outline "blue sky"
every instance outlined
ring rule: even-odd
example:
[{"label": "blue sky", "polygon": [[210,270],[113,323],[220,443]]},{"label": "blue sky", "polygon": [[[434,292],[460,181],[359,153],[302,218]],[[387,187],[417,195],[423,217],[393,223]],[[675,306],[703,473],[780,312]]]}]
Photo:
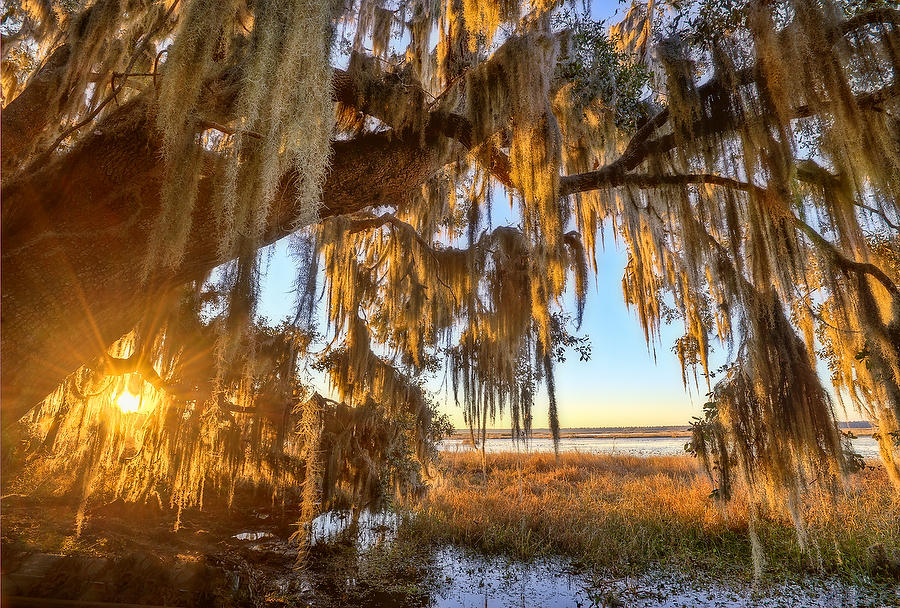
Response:
[{"label": "blue sky", "polygon": [[[701,410],[703,395],[688,396],[682,385],[680,367],[676,358],[668,349],[674,339],[682,333],[678,327],[663,330],[663,346],[657,348],[657,360],[648,352],[640,326],[635,316],[627,310],[622,296],[621,281],[625,260],[624,252],[618,251],[613,243],[607,241],[607,250],[598,254],[598,274],[589,294],[581,334],[590,335],[592,342],[592,359],[588,362],[579,362],[576,356],[559,365],[556,371],[561,426],[566,427],[684,424]],[[263,281],[259,313],[275,322],[290,315],[294,300],[291,291],[295,275],[292,260],[288,257],[286,244],[284,240],[272,248],[267,271]],[[461,408],[456,407],[438,379],[432,383],[437,399],[459,429],[464,426]],[[621,6],[616,0],[594,1],[591,6],[594,18],[606,18]],[[539,396],[533,414],[536,428],[547,426],[547,396],[542,392]],[[509,424],[505,416],[494,425],[501,428]],[[496,196],[495,201],[505,200],[505,196]],[[567,307],[571,312],[575,308],[569,302]]]},{"label": "blue sky", "polygon": [[[663,329],[660,343],[656,345],[656,358],[649,352],[639,323],[634,313],[626,309],[620,284],[627,256],[607,237],[605,250],[598,252],[598,272],[589,291],[583,325],[579,333],[589,335],[592,343],[592,359],[587,362],[579,362],[576,355],[556,367],[556,381],[561,427],[672,425],[686,424],[692,416],[701,414],[706,392],[705,385],[686,391],[682,384],[680,364],[669,348],[683,331],[680,322]],[[287,254],[286,240],[270,248],[258,313],[275,322],[291,315],[294,299],[292,289],[295,276],[294,263]],[[430,383],[439,402],[458,428],[464,427],[462,413],[437,379]],[[591,5],[593,18],[608,18],[618,9],[622,14],[628,7],[615,0],[595,0]],[[543,392],[539,395],[534,412],[534,428],[547,427],[547,398]],[[723,348],[716,345],[710,361],[713,369],[725,361]],[[508,427],[508,417],[496,420],[495,427]],[[567,302],[568,311],[574,311],[573,303]],[[495,223],[503,222],[504,217],[495,217]],[[506,198],[498,195],[494,200],[501,201]]]},{"label": "blue sky", "polygon": [[[592,359],[587,362],[579,362],[576,354],[557,366],[556,376],[561,425],[565,427],[626,426],[686,424],[690,417],[700,413],[705,389],[699,394],[693,389],[693,398],[683,389],[679,363],[669,348],[676,337],[682,333],[679,325],[663,329],[662,346],[657,346],[657,362],[648,351],[636,316],[626,308],[621,291],[621,279],[626,255],[608,240],[606,250],[598,254],[598,272],[589,292],[582,329],[577,333],[590,335],[592,343]],[[258,313],[274,322],[290,316],[294,302],[292,290],[295,276],[294,261],[288,256],[286,241],[282,240],[271,249],[261,291]],[[439,378],[430,383],[439,402],[458,428],[464,427],[461,411],[442,387]],[[534,412],[535,428],[546,427],[547,399],[543,391],[538,398]],[[495,427],[508,426],[508,419],[497,420]],[[569,302],[567,308],[574,312],[574,306]]]}]

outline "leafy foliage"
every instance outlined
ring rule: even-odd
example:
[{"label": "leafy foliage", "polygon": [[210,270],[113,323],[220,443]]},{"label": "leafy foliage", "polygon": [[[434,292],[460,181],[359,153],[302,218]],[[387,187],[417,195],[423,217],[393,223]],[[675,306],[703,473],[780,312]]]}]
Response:
[{"label": "leafy foliage", "polygon": [[[220,264],[218,303],[202,314],[203,288],[163,299],[134,317],[134,328],[103,357],[74,372],[21,431],[67,454],[86,496],[93,486],[144,483],[132,496],[144,500],[155,486],[167,487],[173,507],[198,506],[207,487],[228,491],[245,475],[282,489],[303,480],[304,502],[314,504],[322,491],[352,502],[386,496],[387,479],[414,479],[433,454],[433,407],[420,381],[443,362],[473,435],[508,410],[516,433],[528,433],[538,385],[547,387],[551,430],[559,437],[553,368],[572,347],[586,360],[590,347],[569,333],[561,302],[573,293],[580,325],[591,265],[608,231],[629,253],[622,288],[652,346],[666,321],[679,320],[685,329],[675,349],[684,367],[702,371],[717,407],[696,426],[695,447],[722,476],[735,473],[759,500],[793,506],[809,483],[833,484],[858,463],[844,451],[831,400],[815,371],[817,351],[828,361],[835,390],[878,424],[882,460],[900,487],[900,455],[893,438],[900,427],[900,292],[896,261],[900,164],[897,73],[900,69],[900,15],[890,4],[788,0],[770,3],[690,1],[636,3],[613,29],[551,2],[472,2],[272,0],[253,2],[102,0],[85,3],[10,3],[3,15],[5,116],[40,90],[52,89],[40,107],[50,126],[4,137],[22,144],[4,158],[4,193],[34,192],[39,168],[56,166],[104,134],[150,130],[153,185],[127,193],[157,211],[146,227],[147,256],[132,286],[178,284],[187,244],[214,235],[216,246],[205,270]],[[298,234],[298,323],[268,329],[255,323],[263,243],[289,232]],[[326,167],[334,149],[344,150],[348,174],[375,149],[401,162],[374,175],[395,187],[382,193],[353,192],[366,175],[350,175],[344,191],[327,190]],[[112,400],[127,383],[160,403],[130,466],[119,462],[137,429],[127,416],[108,416]],[[317,357],[339,402],[307,394],[298,378],[299,362]],[[314,317],[321,271],[330,342],[320,354],[308,351],[313,335],[297,328]],[[727,345],[732,358],[715,387],[708,354],[715,343]],[[492,226],[492,205],[501,191],[510,198],[510,226]],[[290,425],[302,421],[302,440]]]}]

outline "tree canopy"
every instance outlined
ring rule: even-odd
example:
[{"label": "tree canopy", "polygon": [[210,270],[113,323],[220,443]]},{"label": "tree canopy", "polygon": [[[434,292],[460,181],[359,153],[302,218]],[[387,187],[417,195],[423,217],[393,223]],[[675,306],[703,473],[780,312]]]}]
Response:
[{"label": "tree canopy", "polygon": [[[635,4],[610,28],[577,6],[545,1],[317,0],[38,0],[8,2],[3,15],[2,377],[4,432],[27,438],[28,449],[72,474],[84,490],[98,484],[137,500],[164,492],[173,506],[200,505],[205,489],[257,483],[279,493],[302,484],[309,505],[332,486],[362,501],[381,483],[411,488],[427,470],[434,413],[420,376],[444,364],[469,424],[481,430],[501,411],[510,411],[515,432],[528,433],[536,388],[543,383],[550,396],[550,428],[559,433],[553,374],[560,349],[576,345],[562,310],[564,295],[574,293],[579,324],[592,268],[607,232],[629,252],[622,288],[651,345],[665,322],[683,322],[684,334],[673,347],[685,370],[699,370],[712,397],[692,443],[726,491],[733,470],[762,497],[794,499],[811,479],[839,479],[850,465],[830,394],[849,400],[877,425],[883,462],[900,488],[900,12],[888,3],[826,0],[656,0]],[[297,268],[297,317],[278,329],[255,321],[263,246],[290,237]],[[319,397],[301,377],[305,361],[326,372],[340,403]],[[310,350],[316,306],[322,298],[333,338],[321,353]],[[126,389],[151,403],[138,418],[114,410]],[[508,198],[514,225],[493,225],[497,197]],[[710,369],[708,353],[718,343],[731,355],[723,370]],[[827,363],[831,393],[815,370],[818,361]]]}]

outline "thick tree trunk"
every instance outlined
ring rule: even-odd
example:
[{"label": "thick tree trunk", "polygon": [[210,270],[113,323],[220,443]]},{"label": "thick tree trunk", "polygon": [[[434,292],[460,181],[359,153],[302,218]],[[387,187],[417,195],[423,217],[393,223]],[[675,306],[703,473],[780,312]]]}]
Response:
[{"label": "thick tree trunk", "polygon": [[[75,369],[98,356],[146,315],[165,292],[189,280],[200,279],[221,262],[209,194],[212,178],[203,179],[194,211],[188,249],[179,268],[161,271],[145,283],[138,281],[149,235],[160,209],[160,187],[164,173],[149,106],[139,100],[124,106],[97,126],[71,151],[56,158],[51,164],[7,184],[3,189],[2,232],[2,413],[4,426],[25,414]],[[400,204],[441,166],[433,142],[408,141],[381,133],[335,142],[332,167],[324,189],[324,216],[385,204]],[[289,174],[271,208],[265,242],[270,243],[288,234],[295,219]]]},{"label": "thick tree trunk", "polygon": [[2,124],[2,143],[0,143],[0,154],[4,176],[4,180],[18,169],[20,159],[27,155],[33,142],[48,125],[57,118],[54,111],[63,93],[59,90],[62,85],[65,65],[69,59],[70,53],[68,45],[63,45],[54,51],[31,80],[25,90],[3,109]]}]

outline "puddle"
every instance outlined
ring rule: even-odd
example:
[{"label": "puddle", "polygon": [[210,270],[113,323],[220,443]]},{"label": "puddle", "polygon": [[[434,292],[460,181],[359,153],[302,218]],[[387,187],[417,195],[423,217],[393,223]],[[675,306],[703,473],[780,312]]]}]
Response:
[{"label": "puddle", "polygon": [[437,583],[429,605],[435,608],[466,607],[510,608],[528,606],[542,606],[546,608],[679,608],[686,607],[775,608],[793,608],[798,606],[824,608],[900,606],[900,589],[863,589],[830,579],[818,580],[808,579],[795,583],[758,586],[722,583],[703,576],[694,577],[674,572],[651,572],[639,577],[606,580],[572,572],[569,562],[562,559],[539,560],[529,563],[501,558],[488,558],[468,553],[454,547],[436,549],[434,556]]},{"label": "puddle", "polygon": [[390,542],[395,538],[399,524],[399,516],[394,513],[385,512],[379,513],[366,510],[358,513],[354,522],[353,512],[349,510],[335,510],[323,514],[315,518],[312,523],[310,541],[312,545],[327,544],[335,541],[340,537],[355,533],[355,543],[358,551],[364,552],[382,543]]},{"label": "puddle", "polygon": [[490,559],[466,552],[456,547],[444,547],[436,550],[433,557],[436,583],[430,606],[437,608],[452,607],[498,607],[541,606],[547,608],[577,608],[593,605],[589,590],[589,582],[585,577],[566,573],[566,564],[561,560],[541,560],[529,563],[501,558]]},{"label": "puddle", "polygon": [[255,541],[267,539],[271,538],[275,535],[269,532],[260,531],[258,532],[244,532],[234,535],[233,538],[243,541]]},{"label": "puddle", "polygon": [[[900,606],[900,588],[871,585],[849,585],[831,578],[803,578],[791,583],[772,583],[755,586],[736,580],[723,581],[702,572],[688,574],[664,568],[635,577],[613,578],[576,570],[570,560],[562,558],[540,559],[528,562],[502,557],[491,557],[455,546],[421,547],[412,539],[398,534],[400,519],[396,514],[361,512],[355,520],[350,511],[334,511],[315,518],[311,532],[315,557],[313,568],[299,580],[286,572],[284,588],[303,589],[293,599],[320,608],[352,605],[361,607],[398,608],[510,608],[539,606],[545,608],[674,608],[693,607],[766,608],[867,608]],[[247,535],[243,540],[258,540]]]}]

